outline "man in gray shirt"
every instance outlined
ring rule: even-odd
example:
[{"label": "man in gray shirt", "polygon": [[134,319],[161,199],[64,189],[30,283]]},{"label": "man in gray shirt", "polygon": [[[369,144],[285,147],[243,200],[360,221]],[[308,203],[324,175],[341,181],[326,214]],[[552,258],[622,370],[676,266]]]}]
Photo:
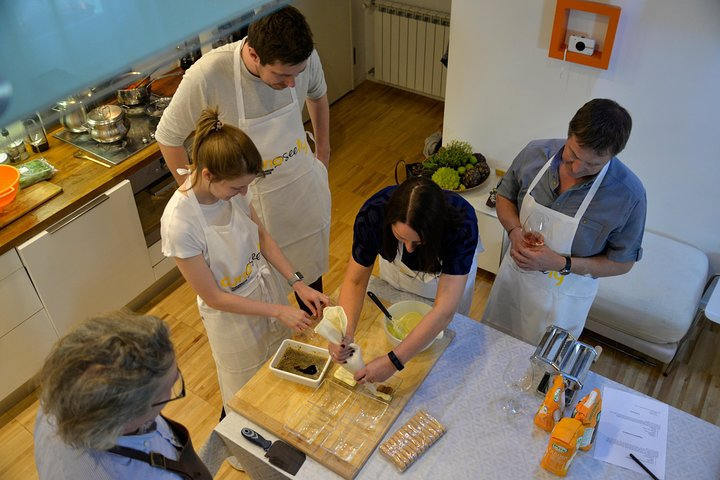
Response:
[{"label": "man in gray shirt", "polygon": [[[647,205],[644,187],[638,178],[615,156],[624,149],[630,134],[632,121],[627,111],[611,99],[594,99],[583,106],[570,121],[567,139],[536,140],[529,143],[514,160],[497,191],[497,215],[511,242],[493,286],[482,321],[533,344],[537,344],[548,325],[555,324],[579,337],[598,287],[597,277],[626,274],[641,257]],[[533,233],[542,235],[537,242],[530,242]]]}]

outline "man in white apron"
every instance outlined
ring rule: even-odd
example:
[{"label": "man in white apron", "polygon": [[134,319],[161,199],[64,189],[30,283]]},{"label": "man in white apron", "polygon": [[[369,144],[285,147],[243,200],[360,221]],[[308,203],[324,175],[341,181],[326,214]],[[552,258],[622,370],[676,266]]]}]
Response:
[{"label": "man in white apron", "polygon": [[[538,343],[547,326],[554,324],[570,331],[576,338],[581,334],[589,310],[597,292],[599,277],[626,274],[642,256],[641,246],[646,214],[646,197],[642,183],[616,156],[625,146],[631,131],[631,117],[625,109],[612,100],[596,99],[585,104],[570,121],[567,139],[533,141],[517,156],[498,187],[496,207],[498,218],[507,232],[511,243],[503,259],[484,312],[483,321],[533,345]],[[543,245],[531,245],[522,228],[534,218],[543,217]]]},{"label": "man in white apron", "polygon": [[[164,112],[156,132],[156,138],[165,159],[178,183],[182,184],[184,177],[176,171],[189,163],[183,143],[195,127],[195,123],[204,107],[220,105],[222,122],[238,126],[250,136],[263,158],[265,178],[251,185],[253,205],[261,221],[293,265],[298,269],[297,276],[318,290],[322,291],[322,275],[329,267],[330,194],[327,173],[330,153],[329,136],[329,111],[326,85],[318,54],[313,48],[311,32],[302,14],[293,7],[285,7],[250,25],[249,36],[238,42],[217,48],[202,56],[186,73],[168,108]],[[315,136],[315,154],[310,148],[302,120],[301,111],[303,103],[307,104]]]}]

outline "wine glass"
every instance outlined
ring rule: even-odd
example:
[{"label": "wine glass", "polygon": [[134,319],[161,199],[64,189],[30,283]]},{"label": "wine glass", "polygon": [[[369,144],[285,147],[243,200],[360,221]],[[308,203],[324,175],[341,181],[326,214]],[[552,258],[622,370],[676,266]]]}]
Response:
[{"label": "wine glass", "polygon": [[528,410],[525,406],[523,401],[522,394],[530,391],[534,385],[534,367],[528,358],[523,356],[515,356],[507,364],[503,372],[502,378],[507,391],[503,395],[498,402],[499,409],[508,416],[515,416],[526,413]]},{"label": "wine glass", "polygon": [[546,215],[536,212],[532,212],[526,219],[522,226],[523,238],[526,244],[532,247],[539,247],[545,245],[545,237],[548,227],[548,219]]}]

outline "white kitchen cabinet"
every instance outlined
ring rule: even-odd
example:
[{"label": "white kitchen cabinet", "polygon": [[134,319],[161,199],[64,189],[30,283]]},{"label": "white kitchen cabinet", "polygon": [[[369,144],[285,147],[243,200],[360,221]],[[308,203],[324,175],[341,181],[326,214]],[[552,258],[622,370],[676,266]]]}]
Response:
[{"label": "white kitchen cabinet", "polygon": [[15,250],[13,249],[0,256],[0,303],[3,307],[3,312],[0,318],[0,338],[5,335],[43,308],[39,298]]},{"label": "white kitchen cabinet", "polygon": [[125,180],[18,247],[18,251],[51,321],[61,337],[75,323],[91,316],[123,307],[155,281],[130,183]]},{"label": "white kitchen cabinet", "polygon": [[38,311],[42,309],[42,304],[24,268],[22,267],[0,282],[0,303],[3,307],[3,313],[0,319],[0,337],[2,337]]},{"label": "white kitchen cabinet", "polygon": [[498,272],[502,254],[503,241],[505,232],[496,216],[490,215],[476,211],[478,219],[479,232],[485,250],[478,255],[478,268],[495,274]]},{"label": "white kitchen cabinet", "polygon": [[158,280],[170,271],[176,266],[175,262],[172,258],[168,258],[163,255],[161,247],[162,241],[158,241],[148,247],[148,251],[155,279]]},{"label": "white kitchen cabinet", "polygon": [[496,186],[499,180],[491,167],[491,174],[481,187],[461,194],[475,209],[478,221],[479,234],[484,247],[484,251],[478,255],[478,268],[495,274],[498,272],[502,253],[502,248],[505,232],[497,217],[495,209],[491,208],[486,205],[490,190]]},{"label": "white kitchen cabinet", "polygon": [[0,338],[0,399],[3,399],[20,387],[38,373],[52,346],[58,337],[45,311],[41,309],[7,334]]},{"label": "white kitchen cabinet", "polygon": [[0,256],[0,304],[4,308],[0,320],[0,400],[4,398],[33,377],[37,372],[58,335],[50,322],[33,285],[15,250],[14,248]]}]

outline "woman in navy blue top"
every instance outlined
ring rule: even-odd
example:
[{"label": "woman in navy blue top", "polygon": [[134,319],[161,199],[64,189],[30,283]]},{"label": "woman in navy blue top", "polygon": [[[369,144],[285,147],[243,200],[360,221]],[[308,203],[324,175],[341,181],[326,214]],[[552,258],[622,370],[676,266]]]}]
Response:
[{"label": "woman in navy blue top", "polygon": [[459,195],[442,189],[431,180],[421,177],[412,177],[400,185],[385,188],[366,201],[355,219],[352,253],[341,289],[338,304],[344,308],[348,321],[345,337],[340,345],[329,345],[334,360],[342,363],[353,351],[347,346],[353,341],[366,290],[376,258],[381,257],[381,276],[395,287],[429,298],[434,298],[433,308],[413,331],[392,351],[371,361],[354,376],[356,380],[366,382],[383,382],[420,351],[448,325],[467,290],[471,299],[475,276],[474,261],[479,245],[477,218],[473,207]]}]

